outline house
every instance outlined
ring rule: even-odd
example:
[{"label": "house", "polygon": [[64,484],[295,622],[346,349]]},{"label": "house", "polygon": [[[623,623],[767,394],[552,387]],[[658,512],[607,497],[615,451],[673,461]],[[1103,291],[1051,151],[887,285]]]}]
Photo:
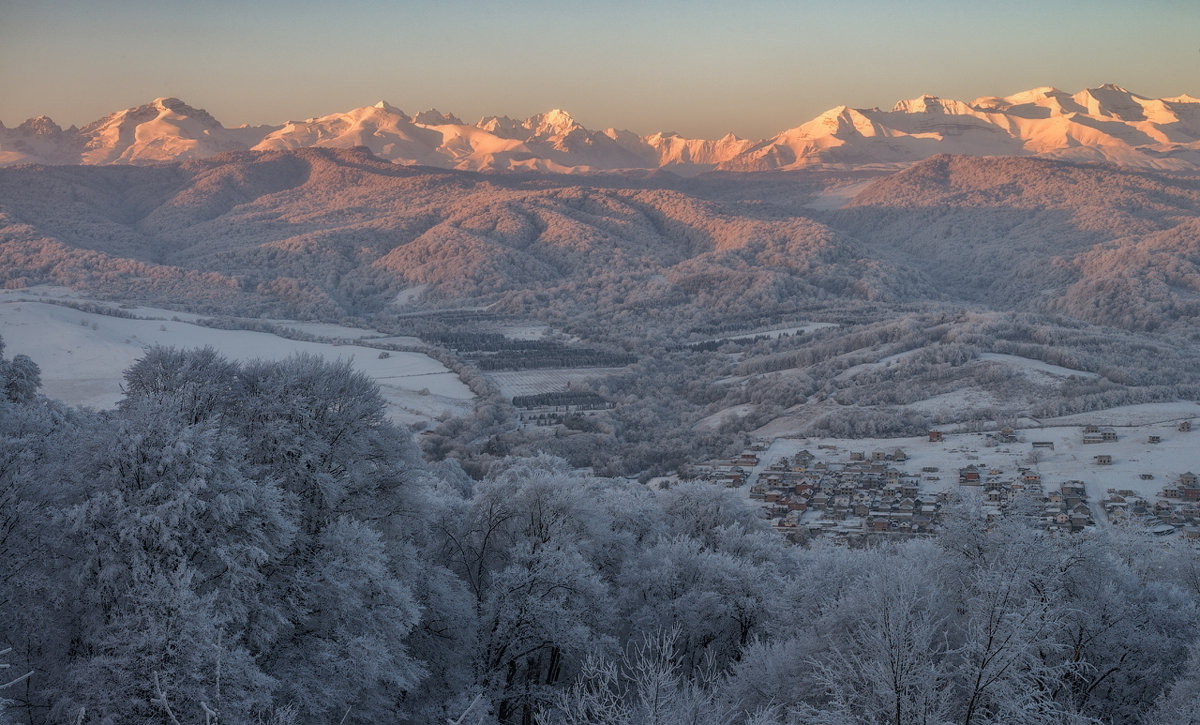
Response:
[{"label": "house", "polygon": [[940,431],[929,431],[928,436],[929,442],[943,442],[943,433]]},{"label": "house", "polygon": [[890,455],[890,460],[897,462],[905,462],[908,460],[906,455],[901,448],[894,448]]},{"label": "house", "polygon": [[1070,496],[1074,496],[1082,499],[1086,497],[1086,492],[1084,482],[1076,480],[1071,480],[1062,484],[1060,488],[1064,497]]},{"label": "house", "polygon": [[1179,423],[1177,428],[1179,432],[1191,432],[1191,420],[1187,421],[1183,421]]},{"label": "house", "polygon": [[1105,428],[1100,431],[1101,438],[1105,442],[1114,442],[1118,440],[1117,432],[1112,428]]},{"label": "house", "polygon": [[1150,435],[1148,438],[1148,444],[1157,444],[1161,443],[1161,436],[1157,435]]},{"label": "house", "polygon": [[1034,441],[1031,446],[1036,449],[1045,449],[1054,450],[1055,445],[1053,441]]},{"label": "house", "polygon": [[976,466],[973,464],[959,470],[959,484],[964,485],[977,486],[981,484],[980,472]]},{"label": "house", "polygon": [[1112,465],[1112,456],[1108,454],[1102,454],[1094,456],[1095,463],[1098,465]]},{"label": "house", "polygon": [[1185,501],[1200,501],[1200,484],[1197,483],[1197,477],[1195,473],[1188,472],[1180,475],[1178,486],[1180,491],[1180,497]]}]

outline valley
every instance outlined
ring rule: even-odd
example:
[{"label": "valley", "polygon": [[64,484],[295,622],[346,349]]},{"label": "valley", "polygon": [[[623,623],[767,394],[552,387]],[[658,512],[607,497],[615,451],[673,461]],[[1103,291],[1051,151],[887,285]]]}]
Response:
[{"label": "valley", "polygon": [[[27,156],[0,169],[0,562],[12,586],[2,644],[34,685],[10,702],[29,722],[100,721],[113,713],[156,722],[173,701],[196,722],[222,692],[222,719],[241,722],[469,722],[479,725],[664,722],[687,711],[714,725],[871,722],[1182,723],[1200,665],[1196,641],[1200,515],[1192,426],[1200,423],[1200,178],[1195,166],[1193,99],[1147,99],[1104,86],[1071,96],[1048,89],[963,104],[922,97],[888,111],[839,109],[771,141],[707,141],[588,132],[563,113],[470,126],[447,113],[407,115],[387,104],[270,128],[231,129],[170,98],[59,136],[47,122],[16,130]],[[897,651],[920,661],[894,693],[876,697]],[[647,681],[671,697],[666,720],[642,716]],[[1082,136],[1101,117],[1108,134]]]}]

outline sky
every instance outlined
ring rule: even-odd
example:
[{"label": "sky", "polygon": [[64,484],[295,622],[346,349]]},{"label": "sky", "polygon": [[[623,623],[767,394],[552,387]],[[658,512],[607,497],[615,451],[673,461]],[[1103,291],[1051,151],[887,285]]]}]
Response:
[{"label": "sky", "polygon": [[663,130],[712,139],[731,131],[754,140],[800,124],[834,106],[881,107],[926,93],[965,100],[1051,85],[1073,92],[1109,81],[1151,98],[1200,92],[1200,3],[1195,0],[894,1],[714,0],[669,1],[473,0],[262,0],[0,0],[0,122],[10,126],[43,113],[64,126],[81,125],[114,111],[171,95],[210,112],[225,125],[283,123],[387,101],[409,113],[435,107],[471,122],[489,114],[522,118],[552,108],[564,108],[589,129],[622,128],[645,134]]}]

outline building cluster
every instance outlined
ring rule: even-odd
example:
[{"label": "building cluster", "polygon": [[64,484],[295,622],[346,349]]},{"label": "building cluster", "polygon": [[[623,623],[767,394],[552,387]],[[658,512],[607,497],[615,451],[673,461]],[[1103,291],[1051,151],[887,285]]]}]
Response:
[{"label": "building cluster", "polygon": [[849,452],[846,458],[818,457],[806,450],[777,460],[763,470],[750,487],[750,498],[761,503],[763,514],[779,531],[798,538],[825,536],[858,541],[874,536],[905,536],[931,533],[937,526],[944,496],[920,491],[920,477],[896,467],[908,458],[899,448],[870,452]]},{"label": "building cluster", "polygon": [[1020,498],[1040,506],[1040,521],[1046,529],[1076,532],[1093,523],[1084,483],[1080,481],[1069,481],[1062,484],[1057,490],[1045,491],[1040,473],[1032,469],[1018,466],[1015,470],[983,465],[971,464],[958,470],[958,482],[961,488],[979,488],[986,507],[985,512],[989,518],[996,517]]},{"label": "building cluster", "polygon": [[1178,533],[1188,540],[1200,543],[1200,485],[1197,481],[1197,475],[1189,471],[1182,474],[1164,486],[1156,500],[1152,502],[1131,490],[1123,489],[1109,489],[1102,505],[1109,520],[1114,523],[1137,522],[1145,526],[1153,533],[1166,536]]}]

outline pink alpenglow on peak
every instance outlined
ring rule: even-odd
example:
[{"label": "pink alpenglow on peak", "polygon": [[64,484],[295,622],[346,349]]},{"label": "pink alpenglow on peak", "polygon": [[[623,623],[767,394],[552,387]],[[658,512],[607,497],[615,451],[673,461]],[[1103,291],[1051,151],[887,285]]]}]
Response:
[{"label": "pink alpenglow on peak", "polygon": [[273,126],[227,128],[206,112],[169,96],[116,112],[80,128],[63,129],[43,115],[10,128],[0,124],[0,165],[31,163],[72,164],[140,164],[200,158],[231,150],[285,150],[309,147],[366,147],[375,155],[394,162],[465,170],[578,172],[665,169],[687,175],[711,170],[750,171],[903,167],[940,153],[976,155],[1035,155],[1163,170],[1200,170],[1200,99],[1185,94],[1157,99],[1144,97],[1112,83],[1072,93],[1046,85],[1006,96],[982,96],[970,102],[925,95],[895,103],[890,109],[835,107],[805,123],[756,142],[730,134],[718,139],[690,139],[669,131],[642,135],[622,129],[590,130],[564,110],[556,108],[522,119],[491,115],[469,125],[453,114],[431,109],[410,116],[385,101],[344,112]]}]

